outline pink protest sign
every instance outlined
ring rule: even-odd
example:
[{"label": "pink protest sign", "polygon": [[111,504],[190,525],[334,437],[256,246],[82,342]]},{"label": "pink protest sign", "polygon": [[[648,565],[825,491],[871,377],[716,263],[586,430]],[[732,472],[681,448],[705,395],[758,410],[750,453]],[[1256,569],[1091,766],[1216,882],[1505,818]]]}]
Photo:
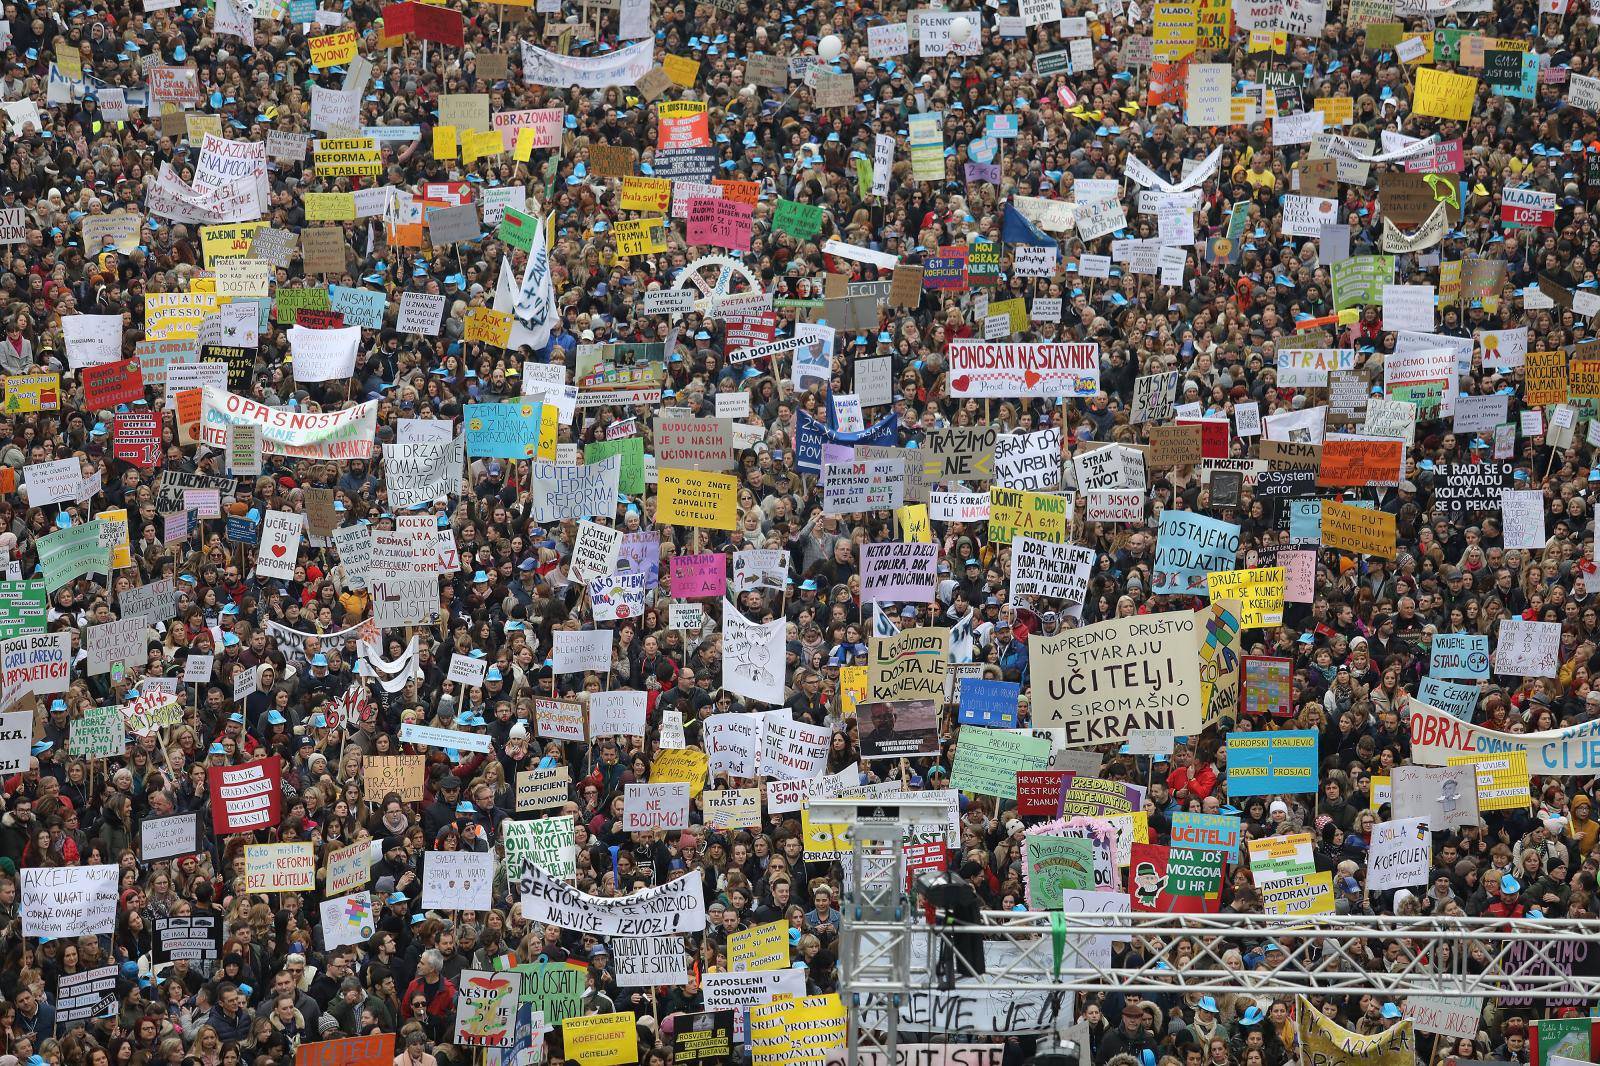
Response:
[{"label": "pink protest sign", "polygon": [[1314,600],[1314,584],[1316,564],[1316,552],[1312,550],[1280,551],[1277,559],[1285,568],[1285,598],[1286,602],[1309,603]]},{"label": "pink protest sign", "polygon": [[670,594],[675,599],[692,599],[723,596],[727,588],[727,555],[722,553],[674,556],[670,559]]},{"label": "pink protest sign", "polygon": [[748,204],[733,200],[702,198],[690,200],[687,207],[688,227],[687,237],[690,244],[700,244],[747,252],[751,250],[753,208]]}]

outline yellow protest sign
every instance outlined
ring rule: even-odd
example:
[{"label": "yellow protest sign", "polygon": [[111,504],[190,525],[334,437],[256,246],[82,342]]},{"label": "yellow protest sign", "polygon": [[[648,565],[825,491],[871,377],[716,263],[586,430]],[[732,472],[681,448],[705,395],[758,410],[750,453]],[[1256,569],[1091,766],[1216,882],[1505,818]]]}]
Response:
[{"label": "yellow protest sign", "polygon": [[695,83],[700,65],[699,61],[686,57],[668,54],[662,58],[662,69],[673,83],[683,87],[692,87]]},{"label": "yellow protest sign", "polygon": [[1353,553],[1391,559],[1396,558],[1397,528],[1395,515],[1370,508],[1360,508],[1327,499],[1321,505],[1321,533],[1324,546]]},{"label": "yellow protest sign", "polygon": [[1434,63],[1434,38],[1432,32],[1407,33],[1397,45],[1397,54],[1401,57],[1403,63],[1414,65],[1425,65]]},{"label": "yellow protest sign", "polygon": [[658,470],[658,522],[710,529],[731,530],[736,527],[738,519],[737,495],[738,479],[726,474],[666,468]]},{"label": "yellow protest sign", "polygon": [[1158,0],[1154,8],[1153,39],[1155,61],[1162,63],[1177,63],[1196,51],[1198,35],[1196,5],[1182,0]]},{"label": "yellow protest sign", "polygon": [[908,542],[932,543],[931,524],[927,504],[907,504],[897,509],[896,516],[900,524],[904,540]]},{"label": "yellow protest sign", "polygon": [[629,1011],[606,1014],[566,1017],[561,1023],[565,1058],[581,1066],[624,1066],[638,1062],[638,1041],[635,1015]]},{"label": "yellow protest sign", "polygon": [[1010,543],[1018,536],[1024,535],[1055,543],[1067,543],[1067,502],[1064,497],[1022,490],[991,488],[989,539],[992,544]]},{"label": "yellow protest sign", "polygon": [[1416,90],[1413,102],[1413,114],[1466,122],[1472,115],[1479,79],[1468,75],[1461,75],[1424,66],[1416,73]]},{"label": "yellow protest sign", "polygon": [[1229,47],[1229,39],[1232,26],[1232,14],[1229,0],[1198,0],[1196,11],[1196,42],[1199,49],[1224,50]]},{"label": "yellow protest sign", "polygon": [[513,158],[520,162],[527,162],[531,157],[537,132],[531,125],[518,130],[513,150]]},{"label": "yellow protest sign", "polygon": [[1256,890],[1261,893],[1261,907],[1269,914],[1333,914],[1333,874],[1325,869],[1321,874],[1288,874],[1273,879]]},{"label": "yellow protest sign", "polygon": [[1416,1044],[1411,1019],[1405,1019],[1380,1033],[1368,1036],[1345,1029],[1327,1017],[1304,996],[1299,996],[1296,1015],[1303,1061],[1337,1066],[1360,1062],[1364,1066],[1414,1066],[1416,1060]]},{"label": "yellow protest sign", "polygon": [[112,560],[113,570],[131,566],[131,547],[128,520],[128,512],[124,507],[100,512],[95,517],[109,525],[116,533],[117,539],[113,545]]},{"label": "yellow protest sign", "polygon": [[373,137],[353,137],[348,138],[326,138],[316,142],[314,150],[314,166],[320,176],[372,176],[382,173],[381,154]]},{"label": "yellow protest sign", "polygon": [[469,308],[466,314],[464,336],[464,341],[485,343],[504,349],[509,345],[512,317],[509,313],[497,311],[484,307]]},{"label": "yellow protest sign", "polygon": [[635,220],[618,220],[612,224],[614,232],[617,254],[622,255],[640,255],[667,251],[665,235],[666,223],[664,218],[655,217]]},{"label": "yellow protest sign", "polygon": [[1347,96],[1320,96],[1311,102],[1311,111],[1322,111],[1322,123],[1326,126],[1348,126],[1356,117],[1356,101]]},{"label": "yellow protest sign", "polygon": [[662,213],[669,209],[671,198],[671,179],[637,176],[625,176],[622,182],[619,204],[622,210]]},{"label": "yellow protest sign", "polygon": [[1279,566],[1207,573],[1208,595],[1214,601],[1220,599],[1233,599],[1242,603],[1241,628],[1248,629],[1282,625],[1286,568]]},{"label": "yellow protest sign", "polygon": [[201,145],[207,133],[222,137],[221,115],[208,113],[186,112],[185,116],[186,138],[191,145]]},{"label": "yellow protest sign", "polygon": [[1287,39],[1287,33],[1283,31],[1270,31],[1252,30],[1250,33],[1247,51],[1251,53],[1270,51],[1280,54],[1286,53]]},{"label": "yellow protest sign", "polygon": [[356,216],[354,197],[352,193],[335,192],[309,192],[304,194],[303,200],[306,221],[316,222],[325,221],[354,221]]},{"label": "yellow protest sign", "polygon": [[1531,803],[1530,783],[1526,751],[1516,751],[1492,755],[1475,754],[1450,757],[1450,766],[1469,765],[1475,767],[1479,810],[1527,810]]},{"label": "yellow protest sign", "polygon": [[802,807],[802,828],[804,851],[807,861],[825,861],[830,858],[841,856],[850,853],[850,845],[846,835],[850,827],[850,823],[832,823],[814,822],[811,817],[808,803]]},{"label": "yellow protest sign", "polygon": [[8,414],[31,413],[60,409],[60,373],[33,373],[5,376],[4,381],[5,396],[4,411]]},{"label": "yellow protest sign", "polygon": [[752,1060],[755,1066],[790,1066],[794,1063],[818,1063],[839,1057],[830,1053],[844,1048],[847,1035],[847,1016],[839,995],[834,993],[805,999],[785,998],[751,1007],[750,1034]]},{"label": "yellow protest sign", "polygon": [[552,403],[541,404],[541,414],[540,435],[536,450],[536,458],[555,461],[557,457],[557,449],[560,420],[558,407]]},{"label": "yellow protest sign", "polygon": [[433,128],[432,152],[435,159],[456,159],[459,154],[457,140],[457,131],[454,126],[440,125]]},{"label": "yellow protest sign", "polygon": [[841,710],[845,716],[855,715],[857,704],[866,700],[868,685],[868,670],[866,666],[845,666],[839,668],[839,678]]},{"label": "yellow protest sign", "polygon": [[145,298],[145,331],[147,340],[185,340],[197,338],[204,320],[217,311],[220,301],[214,293],[191,292],[187,293],[146,293]]},{"label": "yellow protest sign", "polygon": [[57,37],[54,44],[55,50],[55,63],[59,73],[74,82],[83,80],[83,67],[81,54],[78,46],[65,37]]},{"label": "yellow protest sign", "polygon": [[729,968],[736,972],[775,970],[788,968],[790,959],[788,930],[789,924],[784,919],[738,931],[729,935],[727,943]]},{"label": "yellow protest sign", "polygon": [[1560,350],[1541,351],[1527,351],[1524,369],[1524,402],[1531,406],[1541,406],[1566,402],[1568,395],[1568,375],[1566,354]]},{"label": "yellow protest sign", "polygon": [[469,164],[480,158],[490,157],[503,153],[505,149],[501,133],[497,130],[482,131],[469,129],[463,132],[462,161]]},{"label": "yellow protest sign", "polygon": [[252,221],[200,227],[203,255],[206,267],[212,268],[217,258],[239,258],[248,256],[255,233],[268,225],[266,221]]},{"label": "yellow protest sign", "polygon": [[321,69],[349,63],[356,58],[358,51],[358,36],[354,27],[309,39],[309,46],[312,63]]},{"label": "yellow protest sign", "polygon": [[1025,302],[1022,298],[1018,297],[1007,300],[992,302],[988,309],[988,315],[1006,314],[1010,320],[1009,324],[1012,334],[1024,332],[1029,328],[1029,320]]},{"label": "yellow protest sign", "polygon": [[663,749],[650,766],[649,783],[685,783],[689,785],[691,796],[699,796],[703,790],[707,774],[709,758],[705,752],[693,748]]}]

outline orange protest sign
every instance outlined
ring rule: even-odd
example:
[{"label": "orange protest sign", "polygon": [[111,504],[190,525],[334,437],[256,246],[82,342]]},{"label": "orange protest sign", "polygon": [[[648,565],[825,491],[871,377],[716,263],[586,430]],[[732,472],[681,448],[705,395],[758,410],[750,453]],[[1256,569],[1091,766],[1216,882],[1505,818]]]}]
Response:
[{"label": "orange protest sign", "polygon": [[1322,459],[1317,483],[1319,487],[1365,487],[1398,485],[1405,443],[1399,440],[1381,440],[1364,437],[1343,438],[1331,435],[1323,442]]}]

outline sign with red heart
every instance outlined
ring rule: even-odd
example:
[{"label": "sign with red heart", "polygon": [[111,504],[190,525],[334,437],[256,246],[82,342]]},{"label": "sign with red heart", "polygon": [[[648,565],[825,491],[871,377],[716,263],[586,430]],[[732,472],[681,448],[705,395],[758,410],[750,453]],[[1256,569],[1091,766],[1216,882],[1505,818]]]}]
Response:
[{"label": "sign with red heart", "polygon": [[268,510],[263,521],[256,572],[259,575],[278,580],[293,580],[305,516],[299,513]]}]

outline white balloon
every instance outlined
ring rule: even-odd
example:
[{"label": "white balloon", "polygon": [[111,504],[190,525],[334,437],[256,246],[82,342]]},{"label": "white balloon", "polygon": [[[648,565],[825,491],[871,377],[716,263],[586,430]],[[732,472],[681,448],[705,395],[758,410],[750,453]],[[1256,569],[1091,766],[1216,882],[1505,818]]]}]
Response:
[{"label": "white balloon", "polygon": [[949,28],[949,37],[955,44],[962,44],[970,38],[973,28],[971,21],[964,17],[960,17],[952,21]]},{"label": "white balloon", "polygon": [[842,53],[842,40],[836,35],[831,34],[824,37],[819,41],[817,54],[825,62],[831,62]]}]

